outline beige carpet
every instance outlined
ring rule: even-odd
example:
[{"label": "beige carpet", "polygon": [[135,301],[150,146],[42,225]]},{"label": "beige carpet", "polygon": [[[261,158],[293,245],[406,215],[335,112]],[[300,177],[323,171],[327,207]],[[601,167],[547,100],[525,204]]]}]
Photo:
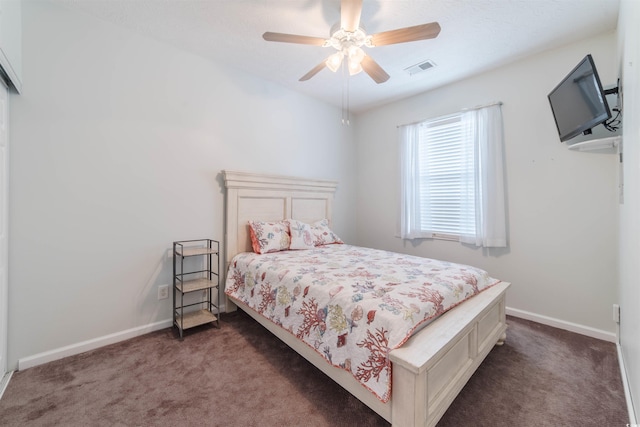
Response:
[{"label": "beige carpet", "polygon": [[[386,422],[301,358],[243,312],[223,315],[221,330],[208,326],[188,333],[181,343],[169,329],[15,373],[0,403],[0,425],[7,426],[389,426]],[[508,338],[504,346],[494,348],[442,419],[439,426],[624,426],[628,421],[615,345],[515,318],[509,318]]]}]

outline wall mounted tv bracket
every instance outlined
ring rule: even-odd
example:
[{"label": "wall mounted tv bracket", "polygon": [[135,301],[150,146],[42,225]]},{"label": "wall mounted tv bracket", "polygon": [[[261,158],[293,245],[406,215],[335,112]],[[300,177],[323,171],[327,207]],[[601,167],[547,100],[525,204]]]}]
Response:
[{"label": "wall mounted tv bracket", "polygon": [[618,84],[615,88],[605,89],[604,92],[605,96],[614,94],[618,95],[618,101],[616,107],[612,108],[612,111],[616,113],[612,118],[604,122],[603,125],[605,129],[611,132],[614,132],[620,129],[621,122],[620,117],[622,108],[620,104],[619,79],[618,80]]}]

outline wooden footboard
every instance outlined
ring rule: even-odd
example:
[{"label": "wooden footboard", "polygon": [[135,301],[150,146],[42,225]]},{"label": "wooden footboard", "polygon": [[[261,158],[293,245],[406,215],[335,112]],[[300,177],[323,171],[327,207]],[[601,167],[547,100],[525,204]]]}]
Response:
[{"label": "wooden footboard", "polygon": [[494,345],[504,342],[506,327],[505,304],[505,293],[510,284],[502,282],[459,305],[431,323],[417,333],[400,348],[390,352],[393,380],[391,401],[384,404],[367,390],[348,372],[330,365],[323,357],[285,330],[270,321],[240,301],[233,299],[235,304],[250,315],[276,336],[394,426],[434,426]]},{"label": "wooden footboard", "polygon": [[506,336],[505,293],[510,284],[502,282],[465,302],[437,319],[405,343],[402,347],[391,352],[390,356],[393,366],[393,372],[391,421],[394,426],[434,426],[478,367],[495,344],[502,344]]}]

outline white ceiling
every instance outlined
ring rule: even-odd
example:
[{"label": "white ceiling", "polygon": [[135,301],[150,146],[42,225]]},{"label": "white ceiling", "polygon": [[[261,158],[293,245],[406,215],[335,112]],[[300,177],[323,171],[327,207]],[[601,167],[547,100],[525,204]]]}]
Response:
[{"label": "white ceiling", "polygon": [[[436,21],[442,26],[441,34],[435,39],[364,49],[391,77],[386,83],[376,84],[364,72],[348,79],[350,111],[360,112],[385,103],[410,96],[505,64],[529,55],[569,43],[616,28],[620,0],[364,0],[361,22],[368,34]],[[331,48],[264,41],[261,36],[266,31],[305,35],[328,38],[330,28],[340,18],[340,0],[53,0],[59,4],[81,11],[180,48],[242,70],[337,106],[341,106],[344,82],[342,75],[325,69],[307,82],[298,82],[299,78],[329,55]],[[428,59],[438,66],[425,72],[411,76],[402,70]]]}]

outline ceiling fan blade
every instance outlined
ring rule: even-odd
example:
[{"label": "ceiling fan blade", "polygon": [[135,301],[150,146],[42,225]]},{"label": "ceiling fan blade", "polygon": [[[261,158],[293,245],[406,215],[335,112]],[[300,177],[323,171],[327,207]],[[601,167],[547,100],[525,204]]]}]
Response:
[{"label": "ceiling fan blade", "polygon": [[321,46],[325,43],[325,39],[316,37],[305,36],[271,32],[265,32],[263,35],[263,39],[267,41],[281,42],[301,44],[314,45]]},{"label": "ceiling fan blade", "polygon": [[367,55],[362,59],[361,64],[363,69],[375,82],[379,84],[387,81],[390,77],[371,57]]},{"label": "ceiling fan blade", "polygon": [[326,65],[326,60],[325,60],[319,64],[299,79],[299,81],[304,81],[308,80],[314,76],[323,69]]},{"label": "ceiling fan blade", "polygon": [[441,29],[440,25],[436,22],[409,27],[383,32],[375,34],[371,36],[372,45],[377,46],[387,45],[414,41],[428,39],[437,37]]},{"label": "ceiling fan blade", "polygon": [[362,8],[362,0],[341,0],[341,28],[347,31],[352,32],[358,29],[360,25],[360,20]]}]

